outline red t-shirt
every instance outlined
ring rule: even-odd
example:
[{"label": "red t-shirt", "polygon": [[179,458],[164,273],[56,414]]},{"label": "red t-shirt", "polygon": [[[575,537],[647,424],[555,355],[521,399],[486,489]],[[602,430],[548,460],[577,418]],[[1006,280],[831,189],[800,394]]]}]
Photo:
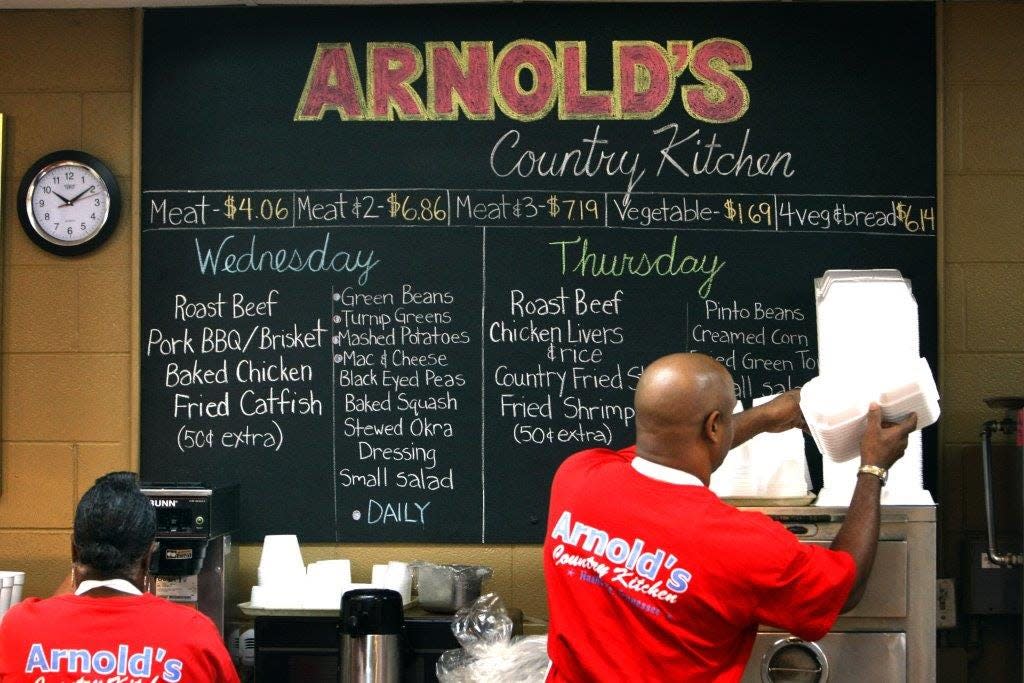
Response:
[{"label": "red t-shirt", "polygon": [[594,449],[575,454],[561,465],[552,484],[549,522],[544,547],[544,566],[550,612],[548,649],[552,664],[549,681],[739,681],[749,658],[758,623],[778,627],[810,641],[820,639],[829,631],[848,597],[856,574],[851,555],[800,542],[781,525],[760,513],[740,511],[722,502],[707,487],[669,483],[645,476],[630,466],[636,448],[621,450]]},{"label": "red t-shirt", "polygon": [[0,623],[0,680],[4,683],[61,683],[107,681],[123,683],[238,683],[239,679],[216,626],[202,613],[149,594],[101,598],[70,595],[58,596],[43,600],[30,598],[11,609]]}]

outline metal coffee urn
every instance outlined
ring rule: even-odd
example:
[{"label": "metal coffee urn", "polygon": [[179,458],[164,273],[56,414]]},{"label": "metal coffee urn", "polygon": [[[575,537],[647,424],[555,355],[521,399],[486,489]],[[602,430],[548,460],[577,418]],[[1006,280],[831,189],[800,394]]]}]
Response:
[{"label": "metal coffee urn", "polygon": [[404,619],[402,595],[394,590],[367,588],[348,591],[343,595],[341,605],[341,658],[340,682],[345,683],[397,683],[400,677],[401,655],[401,636]]}]

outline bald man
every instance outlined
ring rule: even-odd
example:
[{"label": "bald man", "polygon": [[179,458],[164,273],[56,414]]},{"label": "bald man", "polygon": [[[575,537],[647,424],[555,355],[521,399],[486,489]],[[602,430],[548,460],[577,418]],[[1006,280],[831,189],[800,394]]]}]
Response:
[{"label": "bald man", "polygon": [[868,577],[877,547],[880,493],[885,472],[903,455],[916,415],[894,425],[882,423],[878,406],[872,406],[861,446],[861,468],[845,522],[830,549],[798,542],[782,525],[759,513],[738,510],[722,502],[707,487],[712,472],[722,463],[730,449],[757,434],[803,427],[798,391],[788,392],[768,403],[734,415],[735,399],[731,374],[712,358],[698,354],[676,354],[660,358],[645,369],[635,392],[637,445],[618,451],[600,448],[574,454],[561,465],[552,484],[544,563],[550,613],[548,649],[552,664],[548,681],[740,681],[759,624],[771,625],[811,641],[824,637],[840,613],[857,605]]}]

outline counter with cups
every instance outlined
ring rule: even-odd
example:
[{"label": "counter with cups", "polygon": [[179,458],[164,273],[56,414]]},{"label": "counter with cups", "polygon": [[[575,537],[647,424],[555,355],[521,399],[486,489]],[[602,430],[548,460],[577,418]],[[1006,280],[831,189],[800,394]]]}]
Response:
[{"label": "counter with cups", "polygon": [[[460,647],[452,629],[455,612],[476,602],[492,570],[483,566],[395,560],[373,566],[369,577],[354,576],[350,559],[328,559],[305,564],[296,535],[269,535],[264,538],[257,574],[258,583],[251,587],[250,600],[239,605],[241,612],[251,619],[252,631],[242,630],[235,639],[244,651],[240,659],[255,680],[281,682],[337,679],[339,670],[351,669],[349,679],[362,680],[367,666],[394,668],[394,676],[382,680],[435,681],[435,664],[443,652]],[[508,609],[515,634],[522,634],[522,612]]]},{"label": "counter with cups", "polygon": [[269,535],[264,538],[260,561],[257,572],[258,584],[251,587],[250,600],[240,606],[244,613],[255,616],[282,610],[292,612],[337,610],[345,593],[363,589],[387,589],[398,593],[404,606],[413,605],[413,577],[419,577],[418,604],[425,609],[442,613],[452,613],[479,597],[481,582],[492,574],[489,568],[470,565],[437,565],[427,562],[390,561],[385,564],[374,564],[368,581],[354,582],[350,560],[342,558],[317,561],[306,565],[303,560],[297,537],[293,535]]}]

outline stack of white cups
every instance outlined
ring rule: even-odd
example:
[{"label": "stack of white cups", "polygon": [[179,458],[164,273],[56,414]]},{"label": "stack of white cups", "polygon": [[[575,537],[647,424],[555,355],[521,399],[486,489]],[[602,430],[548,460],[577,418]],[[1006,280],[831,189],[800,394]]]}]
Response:
[{"label": "stack of white cups", "polygon": [[297,537],[293,535],[267,535],[264,540],[258,572],[258,585],[252,587],[251,600],[252,606],[266,609],[283,608],[299,608],[303,603],[306,575],[306,571]]},{"label": "stack of white cups", "polygon": [[349,559],[334,559],[315,562],[308,565],[306,573],[302,606],[307,609],[336,609],[340,607],[342,594],[352,586],[351,575],[351,565]]},{"label": "stack of white cups", "polygon": [[1,620],[9,608],[17,604],[21,601],[22,592],[26,573],[18,571],[0,571],[0,618]]},{"label": "stack of white cups", "polygon": [[[742,444],[729,451],[719,468],[711,473],[709,489],[720,497],[753,497],[757,495],[757,488],[749,453],[746,444]],[[743,405],[737,400],[733,413],[737,414],[743,411]]]},{"label": "stack of white cups", "polygon": [[258,572],[258,584],[252,587],[250,606],[259,609],[298,610],[339,610],[343,594],[355,588],[379,587],[394,590],[401,594],[405,603],[411,602],[412,572],[407,563],[394,561],[373,566],[371,584],[352,583],[351,562],[347,559],[332,559],[317,561],[305,567],[297,537],[293,535],[267,535],[264,539]]},{"label": "stack of white cups", "polygon": [[406,562],[391,561],[387,564],[373,564],[371,575],[371,583],[372,587],[391,589],[401,594],[404,604],[411,603],[412,579],[412,570]]},{"label": "stack of white cups", "polygon": [[[810,488],[810,476],[808,471],[802,432],[797,428],[778,434],[761,434],[729,451],[721,466],[711,474],[710,489],[719,496],[725,498],[793,498],[805,496]],[[766,396],[753,401],[755,407],[773,400],[777,396]],[[742,405],[737,401],[734,414],[742,411]]]},{"label": "stack of white cups", "polygon": [[[767,498],[794,498],[806,496],[811,487],[811,481],[806,457],[803,431],[795,428],[779,433],[761,433],[747,442],[748,457],[756,464],[758,495]],[[774,400],[779,395],[771,395],[755,399],[752,406],[756,407]]]}]

